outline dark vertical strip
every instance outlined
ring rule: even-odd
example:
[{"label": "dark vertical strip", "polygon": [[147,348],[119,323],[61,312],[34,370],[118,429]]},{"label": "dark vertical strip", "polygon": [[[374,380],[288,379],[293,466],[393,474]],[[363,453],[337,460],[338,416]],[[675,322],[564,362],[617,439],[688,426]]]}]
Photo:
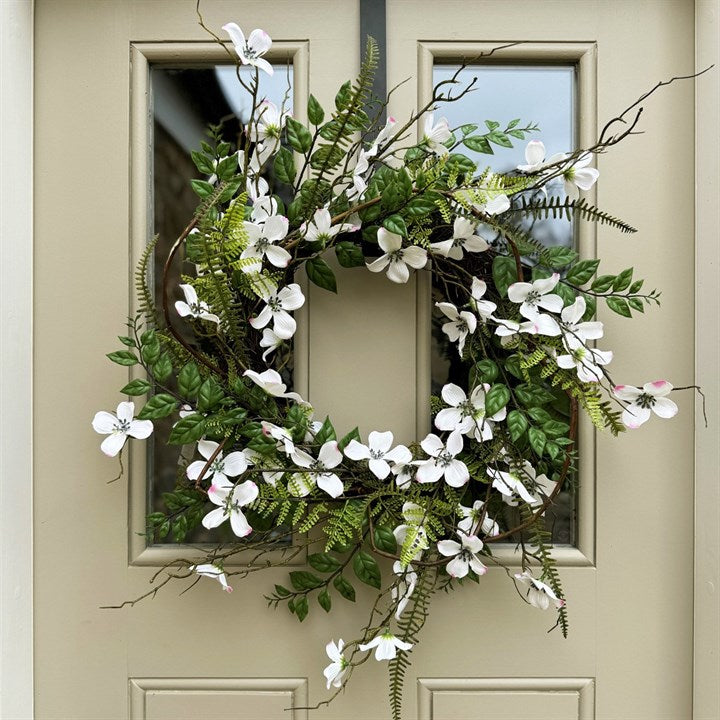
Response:
[{"label": "dark vertical strip", "polygon": [[[375,75],[372,91],[372,95],[384,102],[387,94],[386,31],[386,0],[360,0],[360,44],[361,62],[363,57],[368,35],[373,37],[377,42],[379,55],[378,69]],[[386,111],[384,107],[379,126],[385,125]]]}]

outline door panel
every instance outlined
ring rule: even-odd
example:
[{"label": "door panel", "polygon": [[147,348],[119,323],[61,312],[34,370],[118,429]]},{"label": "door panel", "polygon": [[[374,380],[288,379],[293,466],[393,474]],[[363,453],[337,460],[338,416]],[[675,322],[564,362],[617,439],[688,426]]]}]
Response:
[{"label": "door panel", "polygon": [[[141,532],[147,497],[144,446],[134,448],[128,478],[106,485],[116,471],[99,452],[89,422],[97,408],[114,407],[125,373],[101,359],[122,331],[122,309],[133,306],[128,264],[149,237],[146,69],[154,53],[177,53],[178,60],[211,58],[207,37],[195,23],[195,0],[36,1],[35,262],[35,575],[36,713],[38,718],[260,717],[374,719],[387,716],[386,665],[368,661],[329,710],[283,712],[324,698],[324,647],[329,638],[352,636],[372,591],[359,591],[357,605],[337,603],[329,619],[312,612],[302,625],[286,612],[268,610],[263,593],[287,574],[276,568],[237,582],[233,595],[218,592],[214,583],[200,583],[184,596],[167,586],[157,597],[121,611],[100,608],[144,593],[159,563],[192,553],[190,548],[145,547]],[[503,572],[492,570],[475,586],[437,597],[406,680],[405,717],[426,720],[541,717],[657,720],[690,718],[692,647],[692,417],[690,397],[680,397],[681,414],[672,422],[651,424],[616,441],[583,429],[581,447],[580,525],[577,547],[557,549],[570,610],[570,639],[546,631],[550,617],[520,602]],[[546,61],[574,59],[584,80],[579,96],[581,144],[595,137],[596,127],[658,81],[693,68],[693,3],[685,1],[533,2],[387,0],[388,88],[411,76],[392,98],[391,113],[403,118],[429,94],[433,60],[457,59],[460,45],[484,48],[497,42],[530,41],[512,52],[541,52]],[[663,373],[680,384],[693,378],[693,358],[675,349],[692,346],[693,306],[692,230],[678,211],[693,206],[693,91],[690,84],[673,86],[651,99],[642,122],[646,132],[599,159],[598,204],[641,228],[630,243],[604,228],[581,231],[580,252],[602,256],[608,268],[634,266],[663,291],[663,308],[632,324],[602,313],[617,379],[639,383]],[[298,336],[296,385],[323,411],[331,412],[337,425],[388,426],[404,441],[424,433],[430,377],[428,297],[425,280],[398,289],[359,269],[341,273],[339,302],[313,287]],[[234,19],[245,28],[264,27],[281,48],[294,50],[296,98],[311,90],[327,108],[340,84],[355,74],[359,65],[359,9],[356,0],[253,2],[203,2],[205,21],[214,28]],[[377,311],[393,306],[379,324],[353,310],[365,295]],[[337,371],[345,357],[355,359],[355,379],[349,384]],[[667,138],[672,140],[672,183],[668,174]],[[387,396],[394,400],[378,414],[376,399]],[[481,95],[476,94],[479,119],[484,120]],[[636,377],[638,357],[648,377]]]}]

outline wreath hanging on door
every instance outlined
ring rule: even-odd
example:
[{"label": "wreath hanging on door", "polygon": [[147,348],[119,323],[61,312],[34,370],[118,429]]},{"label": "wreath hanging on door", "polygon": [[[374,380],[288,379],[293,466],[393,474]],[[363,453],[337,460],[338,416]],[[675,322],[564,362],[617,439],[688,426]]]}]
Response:
[{"label": "wreath hanging on door", "polygon": [[[204,178],[191,181],[201,201],[193,218],[172,247],[164,264],[161,307],[157,309],[147,273],[156,242],[149,243],[137,271],[139,308],[111,361],[145,371],[120,390],[125,396],[150,396],[136,415],[134,402],[121,402],[116,413],[98,412],[93,422],[107,456],[119,455],[128,437],[147,439],[157,418],[175,417],[166,442],[189,449],[192,456],[179,470],[176,490],[165,495],[166,510],[148,515],[148,538],[183,537],[193,528],[229,525],[241,543],[216,547],[201,564],[172,562],[146,595],[173,579],[209,577],[231,592],[230,578],[285,565],[305,552],[310,570],[294,570],[267,595],[271,606],[283,605],[302,622],[316,602],[327,613],[338,599],[355,602],[357,580],[377,590],[367,622],[354,640],[327,643],[326,685],[338,694],[356,667],[370,657],[389,661],[391,705],[399,718],[402,680],[433,594],[472,582],[481,588],[488,565],[505,566],[491,551],[501,541],[518,544],[517,569],[505,568],[523,600],[540,609],[553,608],[562,634],[568,631],[566,601],[550,549],[547,513],[574,475],[579,411],[613,434],[642,425],[652,414],[668,419],[678,412],[666,380],[618,386],[608,372],[613,353],[594,345],[603,338],[603,323],[594,319],[598,301],[625,318],[658,302],[658,291],[647,292],[631,268],[598,276],[599,259],[581,259],[571,247],[546,247],[533,236],[532,219],[551,216],[597,222],[630,234],[635,229],[577,196],[599,178],[591,161],[634,131],[639,115],[636,103],[606,125],[593,147],[546,158],[542,141],[531,139],[516,173],[498,174],[477,167],[462,148],[488,153],[526,139],[539,128],[516,119],[504,126],[492,121],[453,128],[435,113],[440,104],[460,100],[475,84],[455,91],[459,73],[435,86],[432,99],[405,122],[381,121],[387,103],[369,98],[378,51],[370,38],[359,78],[340,87],[330,113],[310,94],[307,125],[258,95],[259,74],[273,69],[263,57],[272,41],[261,29],[246,36],[232,23],[225,26],[240,64],[255,69],[249,83],[239,76],[253,108],[238,147],[225,140],[219,127],[191,158]],[[316,418],[308,401],[289,389],[295,312],[306,302],[296,274],[333,293],[337,279],[325,259],[330,252],[342,267],[386,274],[388,282],[406,283],[414,273],[430,272],[441,297],[435,304],[440,330],[463,372],[430,399],[434,430],[408,447],[396,442],[391,429],[337,431],[329,418]],[[178,287],[170,286],[171,270],[183,256],[185,273]],[[270,192],[269,175],[290,201]],[[417,122],[422,121],[422,140],[410,139]],[[248,564],[231,564],[241,552]]]}]

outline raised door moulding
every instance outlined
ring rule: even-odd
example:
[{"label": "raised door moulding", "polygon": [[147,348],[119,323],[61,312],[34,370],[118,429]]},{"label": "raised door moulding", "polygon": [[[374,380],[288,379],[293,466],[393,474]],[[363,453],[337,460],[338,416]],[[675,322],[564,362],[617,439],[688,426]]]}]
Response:
[{"label": "raised door moulding", "polygon": [[[595,716],[595,678],[417,678],[418,720],[447,720],[448,712],[457,720],[467,720],[471,718],[494,717],[496,712],[503,712],[503,695],[507,698],[506,702],[517,701],[520,694],[523,708],[532,707],[526,717],[547,717],[542,706],[544,698],[555,707],[548,706],[546,711],[555,713],[556,720],[593,720]],[[472,707],[472,716],[464,716],[461,707],[467,701]],[[483,697],[493,708],[483,709]],[[559,701],[561,701],[563,715],[557,716]]]}]

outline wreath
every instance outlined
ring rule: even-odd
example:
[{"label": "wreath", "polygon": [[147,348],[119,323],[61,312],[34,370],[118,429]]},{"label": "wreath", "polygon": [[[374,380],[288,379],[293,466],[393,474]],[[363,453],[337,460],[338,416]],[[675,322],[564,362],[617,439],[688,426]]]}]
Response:
[{"label": "wreath", "polygon": [[[191,181],[200,201],[194,216],[168,253],[163,270],[161,307],[156,307],[149,271],[156,240],[149,243],[137,270],[139,309],[109,360],[124,366],[141,366],[145,373],[120,389],[123,395],[148,398],[136,415],[133,401],[120,402],[116,413],[99,412],[92,421],[106,455],[119,456],[128,437],[147,439],[159,418],[173,418],[166,440],[193,456],[179,467],[175,491],[164,495],[166,509],[147,516],[147,537],[152,541],[172,533],[177,542],[198,525],[211,529],[228,524],[240,542],[218,545],[197,565],[175,560],[157,574],[146,598],[172,580],[212,578],[230,593],[230,580],[267,567],[285,566],[305,553],[310,570],[291,570],[286,585],[275,585],[266,598],[303,621],[315,602],[327,613],[338,599],[354,602],[357,580],[378,590],[367,621],[355,639],[327,642],[326,686],[337,694],[371,650],[378,661],[389,661],[392,714],[399,718],[403,677],[434,593],[481,581],[489,565],[504,565],[491,551],[499,541],[517,543],[519,572],[505,568],[523,600],[539,609],[554,609],[563,636],[569,631],[566,600],[551,552],[547,515],[562,489],[572,491],[579,411],[613,435],[644,423],[652,414],[668,419],[678,412],[665,379],[634,386],[615,384],[608,371],[613,353],[594,346],[603,336],[603,323],[594,319],[598,301],[625,318],[658,302],[658,291],[645,291],[631,268],[598,276],[598,259],[581,259],[571,247],[546,247],[533,236],[532,219],[550,216],[597,222],[629,234],[635,229],[578,197],[599,179],[592,160],[634,132],[641,110],[636,102],[606,125],[594,146],[547,158],[541,140],[527,142],[524,165],[505,175],[478,168],[462,148],[491,153],[493,145],[508,146],[538,130],[533,124],[487,122],[452,128],[436,112],[439,105],[463,98],[475,84],[456,90],[459,73],[435,86],[431,100],[404,123],[382,119],[388,102],[369,97],[378,52],[371,38],[358,79],[341,86],[330,113],[310,94],[307,125],[259,95],[259,73],[273,71],[263,56],[272,44],[267,34],[256,29],[246,38],[236,24],[226,24],[238,64],[252,67],[251,79],[237,78],[251,99],[252,112],[236,147],[215,127],[192,158],[202,178]],[[453,358],[453,378],[430,400],[434,430],[409,447],[396,442],[391,429],[379,427],[366,437],[313,415],[313,407],[291,388],[293,314],[306,302],[296,274],[331,292],[336,291],[336,277],[324,257],[333,252],[342,267],[385,274],[389,282],[406,283],[413,273],[431,272],[438,292],[439,329]],[[180,287],[171,284],[172,268],[183,262]],[[420,142],[409,139],[418,122],[423,122]],[[250,549],[252,562],[236,564]]]}]

